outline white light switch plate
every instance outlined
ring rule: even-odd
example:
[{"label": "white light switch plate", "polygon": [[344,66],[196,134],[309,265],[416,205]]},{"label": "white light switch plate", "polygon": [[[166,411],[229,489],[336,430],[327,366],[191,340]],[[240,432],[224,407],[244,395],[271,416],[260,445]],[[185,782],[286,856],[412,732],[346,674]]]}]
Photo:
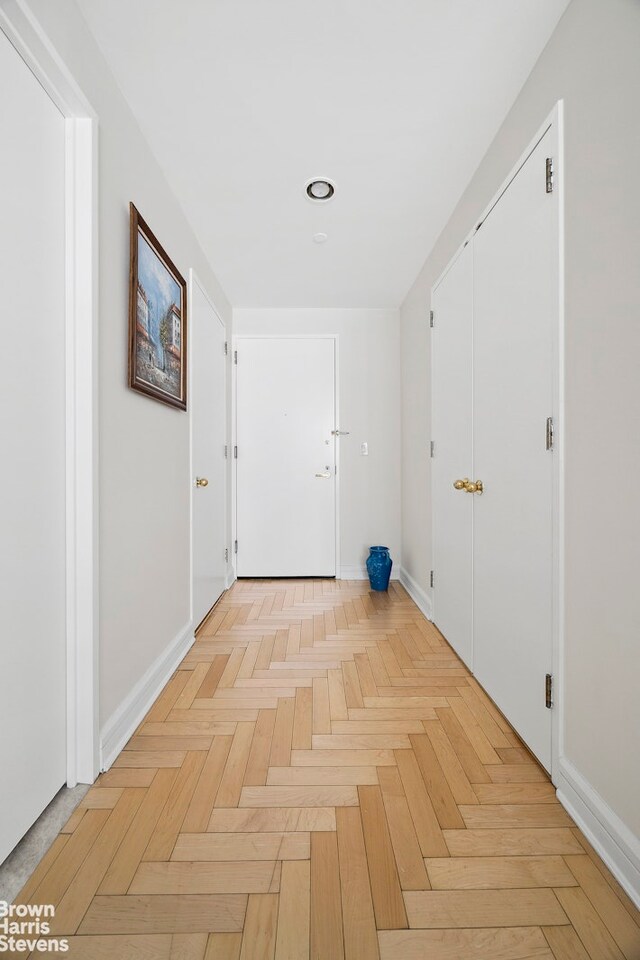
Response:
[{"label": "white light switch plate", "polygon": [[362,442],[360,446],[360,451],[362,456],[367,456],[368,454],[368,443],[366,442]]}]

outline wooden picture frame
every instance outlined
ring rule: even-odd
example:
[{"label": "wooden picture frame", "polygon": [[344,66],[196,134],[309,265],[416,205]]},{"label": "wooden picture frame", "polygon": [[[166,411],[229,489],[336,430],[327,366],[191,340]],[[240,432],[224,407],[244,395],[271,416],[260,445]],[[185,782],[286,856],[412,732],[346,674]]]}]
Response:
[{"label": "wooden picture frame", "polygon": [[185,281],[134,205],[130,204],[129,345],[128,377],[131,388],[161,402],[182,410],[187,410],[187,287]]}]

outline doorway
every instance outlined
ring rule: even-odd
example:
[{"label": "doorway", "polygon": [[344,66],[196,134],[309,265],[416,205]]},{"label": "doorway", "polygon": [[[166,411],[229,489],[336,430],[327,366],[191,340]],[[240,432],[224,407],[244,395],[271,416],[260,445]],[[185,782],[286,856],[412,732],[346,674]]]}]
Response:
[{"label": "doorway", "polygon": [[0,477],[4,564],[0,580],[2,671],[0,678],[0,723],[6,732],[0,798],[0,862],[10,852],[63,784],[93,783],[99,767],[97,644],[98,627],[97,536],[97,249],[97,186],[96,115],[62,64],[52,58],[50,48],[38,25],[16,5],[0,9],[0,68],[3,88],[13,92],[0,106],[7,142],[0,158],[3,191],[0,278],[11,328],[2,386],[1,427],[6,464]]},{"label": "doorway", "polygon": [[192,269],[190,273],[191,324],[191,366],[190,407],[191,411],[192,555],[192,587],[193,621],[196,626],[203,621],[226,587],[228,560],[227,517],[226,368],[226,331],[222,320]]}]

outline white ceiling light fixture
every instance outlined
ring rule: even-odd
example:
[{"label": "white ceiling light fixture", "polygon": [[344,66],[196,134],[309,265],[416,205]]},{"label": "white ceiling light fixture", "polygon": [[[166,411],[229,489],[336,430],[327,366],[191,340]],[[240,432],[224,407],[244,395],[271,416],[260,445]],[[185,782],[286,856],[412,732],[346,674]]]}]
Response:
[{"label": "white ceiling light fixture", "polygon": [[305,192],[308,198],[315,202],[325,202],[329,200],[334,196],[335,190],[335,184],[330,180],[326,178],[313,178],[305,183]]},{"label": "white ceiling light fixture", "polygon": [[323,232],[319,232],[313,235],[313,241],[318,244],[325,243],[328,239],[328,235]]}]

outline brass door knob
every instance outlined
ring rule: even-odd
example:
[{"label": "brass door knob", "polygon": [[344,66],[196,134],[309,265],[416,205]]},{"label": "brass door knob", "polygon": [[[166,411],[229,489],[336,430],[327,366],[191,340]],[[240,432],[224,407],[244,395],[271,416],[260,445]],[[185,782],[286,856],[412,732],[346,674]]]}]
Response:
[{"label": "brass door knob", "polygon": [[204,487],[208,486],[208,479],[204,477],[196,477],[195,484],[198,487]]},{"label": "brass door knob", "polygon": [[481,496],[483,492],[483,484],[481,480],[466,483],[465,488],[466,492],[473,494],[476,493]]},{"label": "brass door knob", "polygon": [[453,488],[459,491],[462,490],[466,490],[468,482],[470,482],[468,477],[463,479],[459,479],[453,482]]}]

